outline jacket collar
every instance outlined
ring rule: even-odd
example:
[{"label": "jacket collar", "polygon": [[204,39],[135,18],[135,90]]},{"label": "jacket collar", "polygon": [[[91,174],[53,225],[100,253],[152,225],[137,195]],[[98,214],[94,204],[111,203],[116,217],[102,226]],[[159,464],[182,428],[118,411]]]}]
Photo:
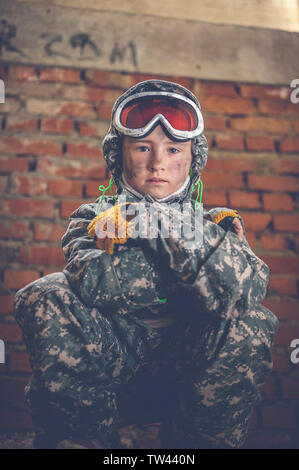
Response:
[{"label": "jacket collar", "polygon": [[[167,203],[186,202],[191,199],[191,195],[190,191],[191,187],[191,181],[189,175],[188,175],[184,183],[178,190],[164,198],[160,199],[150,196],[150,198],[159,202]],[[137,201],[142,199],[146,199],[148,195],[143,195],[129,185],[122,173],[119,184],[120,184],[122,197],[125,195],[127,200]]]}]

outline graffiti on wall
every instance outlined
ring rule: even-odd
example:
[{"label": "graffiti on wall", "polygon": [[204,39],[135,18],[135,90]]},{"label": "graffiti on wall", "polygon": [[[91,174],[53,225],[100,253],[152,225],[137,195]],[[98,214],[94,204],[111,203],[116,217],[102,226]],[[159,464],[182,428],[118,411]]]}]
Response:
[{"label": "graffiti on wall", "polygon": [[[46,57],[63,58],[71,61],[76,60],[91,60],[106,56],[111,64],[122,63],[128,60],[136,67],[138,66],[137,57],[137,48],[135,43],[131,40],[121,43],[118,41],[112,43],[105,51],[97,44],[95,39],[89,34],[84,32],[77,32],[68,36],[60,34],[46,33],[40,33],[39,38],[44,40],[43,48],[43,52]],[[30,55],[26,54],[14,44],[17,38],[17,27],[14,23],[9,23],[6,19],[2,19],[0,25],[0,56],[3,56],[4,52],[12,52],[30,59]],[[70,51],[67,54],[66,50]]]}]

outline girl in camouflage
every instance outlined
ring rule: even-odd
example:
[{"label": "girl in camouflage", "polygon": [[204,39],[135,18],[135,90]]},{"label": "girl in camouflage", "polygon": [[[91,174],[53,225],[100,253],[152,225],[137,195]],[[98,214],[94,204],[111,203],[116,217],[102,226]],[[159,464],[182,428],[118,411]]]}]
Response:
[{"label": "girl in camouflage", "polygon": [[[117,188],[117,196],[104,196],[93,203],[81,205],[70,217],[70,223],[61,243],[67,264],[62,272],[47,275],[18,291],[15,298],[15,314],[30,356],[32,377],[25,389],[25,395],[31,408],[36,448],[122,448],[118,429],[125,418],[138,422],[161,421],[160,437],[163,448],[239,448],[244,445],[252,412],[261,399],[261,388],[272,369],[272,347],[278,324],[276,316],[261,304],[266,294],[269,272],[267,265],[252,252],[246,240],[243,221],[236,211],[224,207],[202,212],[203,243],[189,240],[184,233],[179,237],[165,236],[165,226],[176,221],[184,204],[190,208],[192,228],[198,212],[191,197],[207,159],[207,142],[203,132],[203,122],[200,106],[195,96],[187,89],[177,84],[160,80],[149,80],[135,85],[118,98],[113,108],[111,124],[103,143],[104,157]],[[127,208],[142,206],[146,215],[154,208],[159,215],[156,236],[133,237]],[[109,229],[102,238],[102,229],[112,220],[122,221],[120,232],[109,237]]]}]

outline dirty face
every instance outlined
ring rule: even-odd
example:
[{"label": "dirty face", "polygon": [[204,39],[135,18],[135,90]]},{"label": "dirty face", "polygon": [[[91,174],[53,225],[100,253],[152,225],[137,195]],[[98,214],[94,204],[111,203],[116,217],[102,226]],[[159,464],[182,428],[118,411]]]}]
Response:
[{"label": "dirty face", "polygon": [[192,159],[191,146],[191,140],[184,142],[176,142],[169,139],[159,124],[147,137],[137,139],[125,136],[123,140],[122,160],[123,168],[123,173],[128,183],[136,190],[143,195],[148,194],[159,199],[166,197],[177,190],[182,186],[186,179],[190,169]]}]

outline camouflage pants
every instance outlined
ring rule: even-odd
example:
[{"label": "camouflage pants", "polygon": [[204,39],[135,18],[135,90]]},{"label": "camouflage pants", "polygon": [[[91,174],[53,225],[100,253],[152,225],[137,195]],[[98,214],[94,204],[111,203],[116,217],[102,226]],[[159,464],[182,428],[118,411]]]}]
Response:
[{"label": "camouflage pants", "polygon": [[45,448],[55,446],[56,442],[68,436],[80,436],[100,439],[107,448],[121,448],[117,430],[120,416],[133,414],[139,422],[162,420],[162,437],[172,436],[174,440],[171,447],[184,449],[213,447],[240,448],[244,443],[253,409],[261,400],[261,388],[272,369],[272,346],[278,323],[276,316],[262,305],[238,319],[228,320],[188,315],[182,311],[182,318],[170,326],[156,329],[143,325],[134,315],[103,314],[96,309],[84,305],[70,288],[63,273],[55,273],[37,280],[17,292],[15,300],[15,315],[28,350],[32,369],[32,377],[24,391],[31,409],[35,433],[35,448]]}]

